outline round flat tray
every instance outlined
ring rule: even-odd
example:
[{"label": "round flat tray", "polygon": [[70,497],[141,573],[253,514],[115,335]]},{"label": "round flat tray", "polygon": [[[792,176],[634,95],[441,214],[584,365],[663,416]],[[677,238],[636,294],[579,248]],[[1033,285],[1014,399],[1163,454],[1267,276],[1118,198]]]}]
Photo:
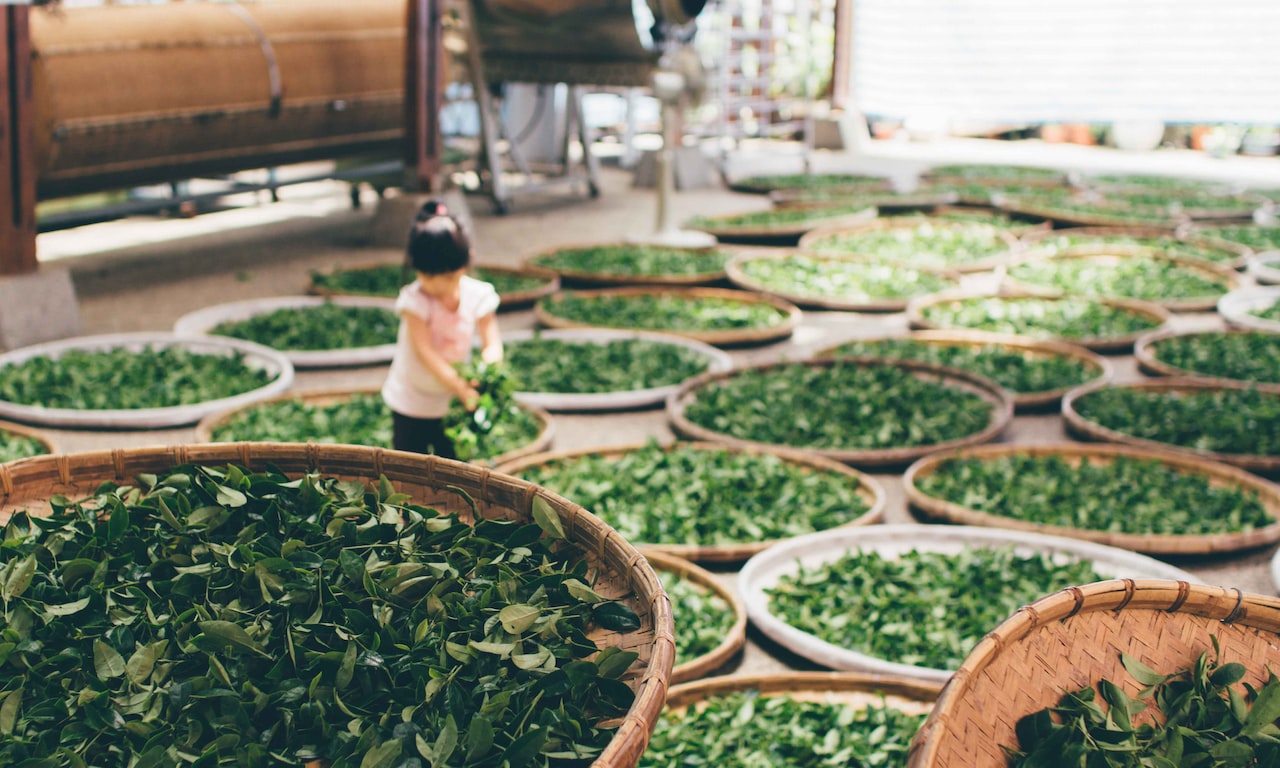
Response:
[{"label": "round flat tray", "polygon": [[761,697],[789,696],[797,700],[827,702],[859,707],[882,702],[908,714],[928,714],[941,690],[941,685],[905,677],[849,672],[790,672],[782,674],[762,675],[731,675],[709,678],[672,686],[667,693],[667,710],[681,709],[696,705],[707,698],[745,691],[758,691]]},{"label": "round flat tray", "polygon": [[[854,264],[887,264],[869,257],[828,255],[818,254],[800,254],[792,252],[747,254],[740,253],[729,262],[726,269],[730,281],[740,288],[774,296],[802,307],[813,307],[828,310],[880,312],[894,312],[904,310],[908,301],[907,297],[897,298],[868,296],[861,298],[843,298],[813,294],[801,294],[775,290],[744,272],[743,265],[749,262],[766,260],[783,261],[800,256],[828,262],[844,262]],[[950,281],[953,287],[959,287],[960,275],[956,271],[905,267]]]},{"label": "round flat tray", "polygon": [[823,216],[817,214],[824,207],[818,206],[808,209],[816,212],[812,218],[770,226],[734,226],[727,222],[742,213],[706,218],[699,227],[687,223],[685,228],[706,232],[723,242],[749,244],[754,243],[784,245],[796,243],[807,232],[824,225],[853,225],[874,220],[878,215],[875,207],[844,214]]},{"label": "round flat tray", "polygon": [[1280,332],[1280,321],[1268,320],[1252,314],[1252,311],[1265,309],[1280,302],[1280,286],[1266,286],[1262,287],[1245,288],[1231,292],[1221,297],[1217,303],[1218,312],[1230,326],[1234,327],[1273,332]]},{"label": "round flat tray", "polygon": [[0,432],[9,433],[33,439],[43,447],[45,454],[59,453],[60,449],[55,441],[47,432],[11,422],[0,421]]},{"label": "round flat tray", "polygon": [[[1058,337],[1043,337],[1049,340],[1075,344],[1097,352],[1109,352],[1118,353],[1131,351],[1138,338],[1155,330],[1160,330],[1169,319],[1169,311],[1153,303],[1130,299],[1101,298],[1081,297],[1098,303],[1120,308],[1158,322],[1158,327],[1112,337],[1090,337],[1080,338]],[[978,330],[961,328],[945,328],[935,325],[924,317],[925,310],[930,306],[970,298],[977,298],[983,295],[966,292],[941,293],[915,299],[908,303],[907,316],[911,329],[936,330]],[[1069,298],[1060,295],[1050,294],[1003,291],[996,295],[986,294],[991,298],[1019,299],[1030,298],[1052,301]]]},{"label": "round flat tray", "polygon": [[[1198,260],[1164,255],[1154,249],[1128,248],[1100,249],[1090,248],[1075,249],[1049,256],[1025,258],[1010,266],[1011,270],[1023,264],[1046,262],[1096,260],[1112,260],[1117,262],[1129,259],[1150,258],[1169,262],[1183,270],[1194,273],[1201,277],[1219,281],[1226,286],[1222,293],[1202,296],[1137,299],[1155,304],[1173,312],[1187,312],[1212,311],[1221,297],[1240,286],[1241,278],[1235,270]],[[1055,287],[1021,281],[1011,275],[1005,281],[1016,290],[1031,292],[1046,291],[1057,292]],[[1105,296],[1109,298],[1131,299],[1137,297],[1119,296]]]},{"label": "round flat tray", "polygon": [[687,438],[744,447],[801,451],[862,468],[902,466],[930,452],[982,443],[995,439],[1013,419],[1013,404],[1009,394],[989,380],[957,369],[911,361],[875,358],[843,358],[844,366],[871,363],[903,368],[925,378],[956,387],[980,397],[992,405],[992,420],[986,428],[971,435],[938,443],[910,447],[856,450],[846,449],[820,449],[801,446],[777,445],[741,439],[707,429],[688,420],[684,414],[688,404],[694,400],[699,389],[744,372],[797,365],[814,366],[834,366],[835,360],[817,360],[800,363],[778,362],[749,366],[715,374],[705,374],[690,380],[668,398],[666,408],[669,421],[677,434]]},{"label": "round flat tray", "polygon": [[[213,442],[213,435],[215,431],[240,414],[253,408],[274,403],[298,400],[310,405],[321,406],[346,401],[357,395],[379,395],[380,389],[347,389],[319,391],[302,394],[283,395],[213,413],[200,420],[195,429],[195,440],[200,443]],[[474,464],[495,466],[500,463],[514,461],[522,457],[546,450],[554,436],[555,425],[549,413],[539,408],[521,405],[536,416],[542,426],[537,436],[527,445],[489,460],[475,460]],[[235,442],[255,441],[253,438],[241,438]],[[371,446],[369,447],[389,449],[391,446]]]},{"label": "round flat tray", "polygon": [[[499,292],[499,312],[529,306],[539,298],[554,292],[560,288],[559,276],[552,272],[530,268],[515,268],[472,264],[471,273],[479,279],[489,281],[484,273],[542,279],[543,283],[539,288],[519,291]],[[395,298],[398,292],[384,294],[340,291],[318,286],[313,279],[309,284],[306,292],[310,295],[327,296],[367,296],[385,298]],[[399,262],[375,262],[344,268],[338,271],[355,271],[379,269],[390,266],[399,269],[403,265]]]},{"label": "round flat tray", "polygon": [[[721,643],[709,652],[673,667],[669,681],[672,685],[706,677],[710,673],[722,667],[743,649],[746,639],[747,616],[745,607],[734,591],[723,584],[710,572],[687,560],[651,548],[637,547],[662,580],[663,573],[671,573],[682,577],[722,600],[734,617],[734,621]],[[676,616],[678,647],[679,635],[678,623],[681,608],[673,602],[673,612]]]},{"label": "round flat tray", "polygon": [[183,336],[167,333],[142,332],[78,337],[20,348],[0,355],[0,368],[38,357],[56,358],[71,350],[96,351],[180,347],[195,353],[227,356],[242,355],[245,364],[265,370],[273,379],[263,386],[234,396],[186,405],[133,409],[79,409],[38,407],[0,401],[0,417],[22,422],[62,428],[91,428],[120,430],[168,428],[195,423],[209,414],[251,403],[280,394],[289,389],[294,379],[294,368],[286,356],[273,349],[242,340],[210,336]]},{"label": "round flat tray", "polygon": [[[396,299],[373,297],[347,296],[330,297],[312,296],[285,296],[232,302],[210,306],[183,315],[175,322],[174,333],[184,336],[210,335],[211,330],[221,323],[240,321],[278,310],[287,309],[301,310],[330,303],[340,306],[378,308],[394,313]],[[278,350],[298,369],[346,367],[382,364],[391,361],[397,345],[393,343],[367,347],[326,350]]]},{"label": "round flat tray", "polygon": [[1280,251],[1265,251],[1250,255],[1246,260],[1248,274],[1252,276],[1258,283],[1266,285],[1280,285]]},{"label": "round flat tray", "polygon": [[1041,218],[1073,226],[1122,227],[1156,228],[1171,232],[1189,222],[1187,217],[1168,214],[1166,219],[1159,221],[1136,218],[1125,214],[1126,208],[1117,206],[1113,212],[1101,210],[1094,212],[1079,211],[1056,207],[1051,204],[1041,203],[1020,199],[1015,196],[992,195],[992,202],[997,208],[1019,214]]},{"label": "round flat tray", "polygon": [[[1213,383],[1237,383],[1243,380],[1211,375],[1176,367],[1157,359],[1156,350],[1160,342],[1177,337],[1197,336],[1204,335],[1260,333],[1250,329],[1239,328],[1222,331],[1174,331],[1168,329],[1147,334],[1141,337],[1135,345],[1134,356],[1140,370],[1144,373],[1154,376],[1194,378]],[[1258,382],[1264,384],[1280,384],[1280,382]]]},{"label": "round flat tray", "polygon": [[[634,390],[593,393],[567,393],[520,391],[514,395],[521,403],[551,411],[614,411],[642,408],[659,405],[679,387],[678,383],[665,386]],[[610,341],[636,339],[678,346],[693,350],[708,360],[708,372],[728,371],[732,366],[732,359],[724,352],[706,343],[671,334],[589,328],[542,331],[519,331],[503,334],[504,343],[517,343],[538,337],[546,339],[604,345]],[[572,361],[564,360],[568,366]]]},{"label": "round flat tray", "polygon": [[[1032,251],[1041,243],[1056,236],[1121,237],[1140,239],[1162,239],[1177,243],[1211,249],[1233,254],[1233,259],[1223,262],[1215,262],[1205,259],[1198,260],[1235,270],[1245,267],[1245,255],[1235,248],[1226,248],[1209,242],[1202,238],[1198,241],[1189,237],[1182,231],[1172,232],[1161,227],[1131,226],[1118,227],[1112,226],[1085,226],[1062,229],[1048,229],[1027,234],[1021,239],[1025,250]],[[1100,244],[1086,244],[1067,247],[1061,253],[1123,253],[1138,249],[1153,247],[1159,250],[1159,246],[1147,246],[1128,244],[1119,244],[1108,246]]]},{"label": "round flat tray", "polygon": [[1263,474],[1280,474],[1280,457],[1248,454],[1228,454],[1188,448],[1133,436],[1106,428],[1080,415],[1075,408],[1075,403],[1079,398],[1105,386],[1169,392],[1207,391],[1230,389],[1256,389],[1274,394],[1280,399],[1280,386],[1261,386],[1239,382],[1213,382],[1192,378],[1169,378],[1118,385],[1088,384],[1072,390],[1063,398],[1062,413],[1069,432],[1087,439],[1166,451],[1220,462]]},{"label": "round flat tray", "polygon": [[[784,315],[784,320],[777,325],[764,328],[752,328],[697,331],[682,331],[658,329],[644,329],[656,332],[666,333],[718,346],[761,344],[785,339],[791,335],[800,322],[801,312],[795,305],[775,298],[738,290],[701,288],[629,287],[576,292],[578,296],[585,298],[602,297],[622,297],[646,295],[668,295],[695,301],[700,298],[728,299],[748,303],[770,305]],[[555,315],[550,309],[563,293],[543,299],[535,306],[535,317],[540,324],[553,328],[587,328],[594,327]],[[635,330],[630,328],[616,328],[620,330]]]},{"label": "round flat tray", "polygon": [[[549,257],[561,251],[606,247],[645,247],[641,244],[617,242],[573,245],[562,245],[540,251],[525,258],[526,268],[556,274],[562,281],[595,286],[658,285],[669,286],[687,286],[708,285],[724,279],[726,275],[724,269],[708,272],[685,274],[627,274],[568,269],[538,263],[539,259]],[[677,250],[691,253],[704,254],[721,250],[715,246],[690,248],[662,246],[663,250]]]},{"label": "round flat tray", "polygon": [[838,197],[824,198],[805,198],[804,194],[807,190],[772,191],[769,196],[775,207],[779,209],[811,209],[847,203],[854,205],[863,204],[875,207],[879,212],[896,211],[928,210],[943,206],[952,205],[960,201],[959,195],[953,192],[930,191],[911,193],[897,193],[890,190],[853,192],[844,200]]},{"label": "round flat tray", "polygon": [[773,588],[784,575],[795,574],[800,566],[813,568],[839,558],[852,551],[874,551],[887,558],[909,551],[957,553],[970,548],[1012,547],[1019,554],[1049,554],[1057,557],[1092,561],[1100,574],[1117,578],[1159,578],[1198,582],[1191,574],[1151,558],[1120,549],[1068,538],[984,527],[922,525],[905,524],[838,530],[794,538],[772,547],[748,561],[739,574],[739,583],[750,621],[767,636],[789,650],[816,663],[836,669],[895,675],[937,683],[947,682],[954,671],[908,665],[868,656],[827,642],[784,622],[769,611],[766,590]]},{"label": "round flat tray", "polygon": [[[714,442],[682,442],[675,444],[682,448],[775,455],[797,465],[845,476],[858,483],[858,495],[864,499],[868,508],[863,514],[839,527],[852,527],[876,524],[882,520],[886,502],[885,491],[877,480],[845,465],[810,453],[772,447],[746,447]],[[780,540],[768,540],[737,543],[732,545],[699,545],[640,542],[646,551],[656,551],[692,562],[727,564],[743,562]],[[644,448],[644,443],[618,446],[534,454],[496,465],[495,471],[514,475],[524,470],[561,460],[592,456],[618,458],[626,453]]]},{"label": "round flat tray", "polygon": [[[837,235],[852,233],[892,229],[913,229],[925,223],[940,227],[965,225],[967,222],[951,220],[944,218],[912,217],[908,220],[879,219],[852,225],[846,223],[825,225],[814,229],[799,240],[799,248],[816,253],[815,247],[824,239]],[[998,225],[990,224],[1008,248],[988,259],[971,263],[954,265],[944,268],[954,272],[963,273],[986,272],[1007,264],[1014,259],[1020,249],[1019,240],[1012,232],[1002,230]],[[874,257],[876,254],[861,254]]]},{"label": "round flat tray", "polygon": [[[912,331],[906,338],[921,342],[942,345],[979,347],[984,346],[997,346],[1026,352],[1030,355],[1043,357],[1056,356],[1072,358],[1097,370],[1098,374],[1092,381],[1105,382],[1110,381],[1113,375],[1113,367],[1109,361],[1083,347],[1062,341],[1044,340],[1010,334],[1001,334],[982,331],[950,330]],[[1025,393],[1010,392],[1015,411],[1029,411],[1059,405],[1061,399],[1072,387],[1064,387],[1046,391]],[[814,354],[817,359],[833,357],[842,344],[821,349]],[[896,335],[849,340],[871,342],[899,339]]]},{"label": "round flat tray", "polygon": [[[1115,445],[1061,443],[1046,445],[989,445],[932,454],[912,464],[903,477],[908,503],[931,519],[963,525],[975,525],[1069,537],[1152,555],[1179,556],[1219,554],[1259,548],[1280,541],[1280,488],[1236,467],[1161,450]],[[1214,487],[1227,487],[1255,492],[1274,522],[1263,528],[1248,532],[1201,535],[1133,534],[1039,524],[982,512],[926,494],[917,487],[917,481],[936,472],[941,464],[952,460],[975,459],[986,460],[1003,458],[1014,455],[1038,457],[1057,456],[1074,465],[1085,459],[1094,464],[1109,463],[1120,457],[1158,461],[1177,472],[1206,476]]]}]

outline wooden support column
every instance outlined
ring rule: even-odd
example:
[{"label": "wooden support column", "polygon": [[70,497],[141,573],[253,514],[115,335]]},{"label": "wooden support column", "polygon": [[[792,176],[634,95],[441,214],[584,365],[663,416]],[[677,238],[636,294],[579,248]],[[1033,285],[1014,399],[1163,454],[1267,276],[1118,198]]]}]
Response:
[{"label": "wooden support column", "polygon": [[4,77],[0,79],[0,275],[20,275],[37,272],[36,245],[36,189],[32,103],[31,52],[28,18],[29,7],[9,5],[0,10],[0,44],[3,48]]},{"label": "wooden support column", "polygon": [[412,192],[435,192],[441,189],[442,139],[440,132],[439,116],[443,101],[443,71],[444,67],[442,7],[445,0],[407,0],[405,88],[405,189]]},{"label": "wooden support column", "polygon": [[832,108],[842,109],[849,105],[851,88],[851,69],[853,26],[853,10],[854,0],[836,0],[835,11],[834,50],[831,84],[831,94]]}]

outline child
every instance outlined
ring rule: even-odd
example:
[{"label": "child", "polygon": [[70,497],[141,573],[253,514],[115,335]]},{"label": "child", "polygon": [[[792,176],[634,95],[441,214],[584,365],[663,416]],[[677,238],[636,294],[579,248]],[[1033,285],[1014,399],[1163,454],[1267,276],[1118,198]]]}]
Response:
[{"label": "child", "polygon": [[472,384],[461,377],[454,366],[470,357],[473,334],[479,331],[482,359],[490,364],[502,361],[503,351],[496,318],[499,296],[492,285],[464,274],[470,262],[470,243],[467,234],[441,203],[433,200],[424,204],[412,226],[407,247],[407,262],[416,271],[416,280],[400,289],[395,308],[400,318],[396,351],[381,393],[392,412],[394,449],[456,458],[452,443],[445,435],[443,420],[454,396],[469,410],[475,409],[479,396]]}]

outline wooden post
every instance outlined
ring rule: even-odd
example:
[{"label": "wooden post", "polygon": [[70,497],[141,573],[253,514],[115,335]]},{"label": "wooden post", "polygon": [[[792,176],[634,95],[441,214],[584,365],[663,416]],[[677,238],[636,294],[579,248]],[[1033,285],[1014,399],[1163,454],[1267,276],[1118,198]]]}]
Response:
[{"label": "wooden post", "polygon": [[443,100],[443,41],[442,0],[409,0],[407,4],[405,88],[405,178],[406,192],[434,192],[440,189],[442,142],[439,123],[439,115]]},{"label": "wooden post", "polygon": [[850,102],[853,23],[853,10],[854,0],[836,0],[835,17],[834,51],[831,84],[831,96],[832,108],[843,109]]},{"label": "wooden post", "polygon": [[0,275],[16,275],[34,273],[38,268],[36,253],[36,190],[32,104],[31,51],[29,31],[29,7],[10,5],[0,10],[0,44],[3,48],[5,72],[0,82],[0,206]]}]

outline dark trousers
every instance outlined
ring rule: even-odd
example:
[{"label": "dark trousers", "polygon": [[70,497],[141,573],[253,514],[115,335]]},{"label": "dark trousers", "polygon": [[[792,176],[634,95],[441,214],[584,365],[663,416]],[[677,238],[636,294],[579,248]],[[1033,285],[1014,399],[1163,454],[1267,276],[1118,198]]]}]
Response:
[{"label": "dark trousers", "polygon": [[393,429],[393,449],[417,453],[432,454],[449,459],[456,459],[455,449],[451,440],[446,436],[442,418],[416,418],[392,411]]}]

